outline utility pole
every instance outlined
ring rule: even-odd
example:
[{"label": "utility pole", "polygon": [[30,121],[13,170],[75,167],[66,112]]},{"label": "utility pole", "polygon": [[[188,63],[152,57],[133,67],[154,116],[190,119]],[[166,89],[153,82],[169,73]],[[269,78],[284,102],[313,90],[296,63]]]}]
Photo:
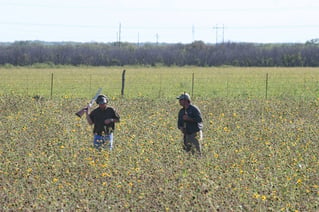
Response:
[{"label": "utility pole", "polygon": [[218,42],[218,24],[215,25],[217,26],[212,28],[215,29],[216,29],[216,46]]},{"label": "utility pole", "polygon": [[219,27],[217,23],[215,27],[212,28],[216,30],[216,45],[218,42],[218,30],[221,29],[222,29],[222,43],[224,43],[224,25],[223,23],[222,27]]},{"label": "utility pole", "polygon": [[118,38],[119,42],[119,48],[121,45],[121,22],[119,25],[119,40]]}]

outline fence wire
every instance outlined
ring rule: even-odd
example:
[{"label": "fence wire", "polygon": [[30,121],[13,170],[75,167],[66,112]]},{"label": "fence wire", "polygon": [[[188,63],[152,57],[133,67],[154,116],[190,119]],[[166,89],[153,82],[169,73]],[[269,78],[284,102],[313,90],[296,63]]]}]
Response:
[{"label": "fence wire", "polygon": [[[281,73],[261,73],[257,75],[245,75],[223,74],[223,77],[218,77],[218,73],[209,77],[201,75],[201,73],[188,73],[178,76],[173,73],[169,74],[155,71],[144,77],[137,76],[133,73],[129,73],[125,74],[124,89],[123,97],[130,98],[138,98],[142,97],[151,98],[171,98],[176,96],[183,92],[189,92],[193,97],[204,98],[220,98],[224,97],[243,98],[287,98],[291,97],[298,98],[302,98],[306,97],[313,98],[318,98],[319,94],[319,76],[317,72],[313,74],[311,72],[298,75],[284,75]],[[98,87],[103,88],[103,93],[116,98],[122,96],[123,77],[122,72],[118,71],[115,75],[101,74],[99,75],[88,73],[84,75],[78,75],[74,72],[69,74],[49,73],[42,75],[25,74],[18,77],[14,75],[1,75],[0,94],[13,94],[31,96],[40,96],[54,98],[60,97],[75,98],[86,98],[94,94]]]}]

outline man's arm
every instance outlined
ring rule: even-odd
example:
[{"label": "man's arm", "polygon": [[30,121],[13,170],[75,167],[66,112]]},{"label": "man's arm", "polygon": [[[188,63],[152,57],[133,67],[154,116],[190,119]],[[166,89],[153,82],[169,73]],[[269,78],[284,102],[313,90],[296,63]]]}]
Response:
[{"label": "man's arm", "polygon": [[109,108],[111,109],[113,113],[112,118],[111,118],[104,120],[104,124],[108,125],[108,124],[120,122],[120,117],[116,110],[113,108]]},{"label": "man's arm", "polygon": [[185,121],[190,122],[194,122],[198,123],[202,122],[202,119],[201,114],[198,108],[194,106],[191,108],[192,112],[192,117],[188,116],[190,115],[185,114],[183,118]]},{"label": "man's arm", "polygon": [[92,125],[93,123],[93,122],[90,116],[89,109],[89,107],[86,111],[86,119],[89,125]]}]

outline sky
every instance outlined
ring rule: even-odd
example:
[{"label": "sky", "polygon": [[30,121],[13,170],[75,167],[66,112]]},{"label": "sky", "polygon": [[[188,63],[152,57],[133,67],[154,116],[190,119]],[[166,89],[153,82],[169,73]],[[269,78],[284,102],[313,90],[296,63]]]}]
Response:
[{"label": "sky", "polygon": [[9,42],[30,40],[51,41],[98,42],[126,42],[139,43],[148,42],[171,43],[189,43],[200,40],[206,43],[239,42],[270,43],[302,43],[319,37],[319,0],[187,0],[51,0],[0,0],[0,42]]}]

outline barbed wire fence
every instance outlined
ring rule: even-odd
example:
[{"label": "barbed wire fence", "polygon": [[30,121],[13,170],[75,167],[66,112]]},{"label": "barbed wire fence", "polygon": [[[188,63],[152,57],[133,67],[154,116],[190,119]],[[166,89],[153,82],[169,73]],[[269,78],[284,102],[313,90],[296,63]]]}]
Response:
[{"label": "barbed wire fence", "polygon": [[59,74],[51,73],[45,77],[41,76],[34,76],[26,75],[17,79],[14,76],[5,78],[1,78],[0,94],[12,94],[50,98],[57,98],[61,97],[68,98],[87,98],[93,94],[99,87],[103,88],[103,92],[115,98],[121,97],[128,98],[168,98],[175,97],[183,92],[188,92],[195,98],[207,97],[212,98],[226,97],[233,98],[261,98],[265,99],[274,98],[287,98],[291,97],[298,98],[318,98],[319,94],[319,81],[318,76],[306,75],[305,73],[303,77],[292,77],[286,76],[284,79],[273,74],[266,73],[256,77],[241,76],[242,79],[238,79],[237,76],[230,75],[223,79],[211,77],[211,78],[204,77],[195,73],[188,73],[178,79],[171,76],[166,76],[163,74],[154,72],[151,81],[149,77],[134,77],[134,74],[128,74],[124,69],[123,72],[118,74],[118,77],[110,79],[106,76],[99,76],[92,74],[87,74],[85,78],[71,75],[66,77]]}]

